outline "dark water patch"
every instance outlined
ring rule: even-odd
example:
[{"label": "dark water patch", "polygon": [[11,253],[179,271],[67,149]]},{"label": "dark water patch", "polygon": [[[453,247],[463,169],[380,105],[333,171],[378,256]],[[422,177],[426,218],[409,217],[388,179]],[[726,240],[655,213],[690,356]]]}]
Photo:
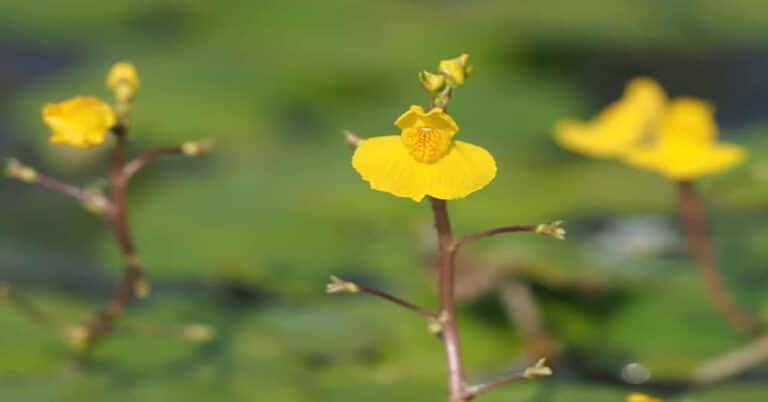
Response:
[{"label": "dark water patch", "polygon": [[5,40],[0,40],[0,89],[0,103],[4,102],[11,98],[13,92],[21,87],[38,79],[61,71],[74,64],[78,57],[76,53],[71,50],[51,47],[35,43],[28,43],[23,41]]},{"label": "dark water patch", "polygon": [[595,47],[584,44],[538,41],[523,47],[512,47],[503,52],[503,61],[508,64],[525,65],[536,71],[559,75],[592,92],[599,104],[605,104],[618,97],[628,79],[642,75],[655,77],[663,84],[671,96],[694,96],[715,102],[719,121],[725,125],[746,125],[765,119],[765,106],[768,102],[768,80],[764,79],[768,71],[768,48],[761,46],[720,47],[707,49],[679,48],[675,49],[645,48]]},{"label": "dark water patch", "polygon": [[187,2],[165,2],[158,2],[151,7],[141,7],[123,17],[119,23],[120,28],[128,32],[132,35],[143,36],[156,40],[177,41],[196,32],[205,27],[206,17],[201,14],[201,10],[197,9]]}]

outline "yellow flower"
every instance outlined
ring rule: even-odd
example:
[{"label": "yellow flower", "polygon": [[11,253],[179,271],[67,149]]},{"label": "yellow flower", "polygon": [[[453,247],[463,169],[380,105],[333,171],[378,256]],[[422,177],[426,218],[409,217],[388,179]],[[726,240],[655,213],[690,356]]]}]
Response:
[{"label": "yellow flower", "polygon": [[630,394],[627,398],[627,402],[662,402],[662,400],[657,398],[654,398],[644,394],[636,393],[632,393],[634,394]]},{"label": "yellow flower", "polygon": [[462,198],[484,187],[495,177],[496,167],[493,157],[483,148],[453,139],[459,128],[452,118],[439,107],[426,112],[419,106],[412,107],[395,121],[395,125],[401,130],[401,134],[370,138],[362,141],[357,148],[352,159],[353,166],[365,181],[370,183],[371,188],[398,196],[410,198],[418,202],[426,196],[447,200]]},{"label": "yellow flower", "polygon": [[663,88],[653,79],[643,77],[633,79],[627,84],[622,98],[609,105],[600,112],[596,118],[588,122],[569,120],[558,122],[555,129],[555,141],[564,148],[593,157],[612,158],[621,156],[629,149],[645,139],[652,134],[653,129],[661,115],[666,102],[666,98]]},{"label": "yellow flower", "polygon": [[440,61],[438,67],[439,72],[445,75],[449,83],[453,86],[457,87],[463,85],[466,77],[467,77],[469,68],[467,65],[469,55],[465,53],[453,59],[448,59]]},{"label": "yellow flower", "polygon": [[660,120],[656,141],[644,147],[639,147],[626,154],[625,161],[630,164],[642,168],[653,170],[673,180],[689,180],[723,171],[744,160],[747,152],[738,145],[717,143],[717,128],[712,107],[705,102],[694,98],[680,98],[672,101]]},{"label": "yellow flower", "polygon": [[138,73],[134,65],[126,61],[122,61],[114,64],[107,75],[106,83],[107,87],[117,92],[124,91],[128,94],[131,94],[138,89],[140,82]]},{"label": "yellow flower", "polygon": [[113,127],[116,120],[113,112],[109,105],[94,97],[75,97],[59,103],[49,103],[44,106],[42,115],[44,121],[53,131],[50,142],[55,144],[59,143],[86,149],[103,143],[109,129]]}]

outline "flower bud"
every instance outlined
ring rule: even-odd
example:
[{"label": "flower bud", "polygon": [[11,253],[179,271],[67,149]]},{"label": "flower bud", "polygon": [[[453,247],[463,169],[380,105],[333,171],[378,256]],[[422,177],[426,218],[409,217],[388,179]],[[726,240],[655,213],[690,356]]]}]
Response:
[{"label": "flower bud", "polygon": [[467,76],[473,71],[472,67],[467,65],[467,62],[469,55],[465,53],[453,59],[448,59],[440,61],[438,68],[439,72],[445,75],[449,84],[455,87],[458,87],[463,85]]},{"label": "flower bud", "polygon": [[116,92],[116,98],[120,101],[126,101],[131,98],[138,88],[140,82],[138,73],[134,65],[124,60],[113,65],[107,76],[106,83],[107,87]]},{"label": "flower bud", "polygon": [[428,92],[437,92],[443,89],[445,85],[446,81],[446,76],[439,74],[434,74],[425,70],[418,73],[418,77],[420,81],[424,87]]}]

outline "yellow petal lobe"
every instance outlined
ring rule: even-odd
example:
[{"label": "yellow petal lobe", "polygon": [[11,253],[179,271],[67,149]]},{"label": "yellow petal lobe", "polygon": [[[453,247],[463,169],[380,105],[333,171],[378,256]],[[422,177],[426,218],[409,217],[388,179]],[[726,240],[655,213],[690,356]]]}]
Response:
[{"label": "yellow petal lobe", "polygon": [[395,125],[402,130],[412,128],[427,127],[447,131],[451,136],[460,130],[457,124],[442,108],[432,108],[429,112],[425,112],[421,106],[413,105],[395,121]]},{"label": "yellow petal lobe", "polygon": [[404,147],[400,136],[392,135],[367,139],[362,141],[353,155],[352,164],[364,180],[368,182],[373,189],[390,193],[399,197],[409,198],[418,202],[428,195],[437,198],[448,200],[462,198],[486,186],[495,177],[496,165],[492,156],[484,148],[455,140],[445,156],[432,163],[423,163],[414,159]]},{"label": "yellow petal lobe", "polygon": [[42,114],[43,121],[53,130],[49,142],[56,144],[64,144],[79,148],[87,149],[104,142],[108,131],[116,122],[115,115],[109,105],[94,97],[75,97],[62,102],[45,104]]},{"label": "yellow petal lobe", "polygon": [[690,180],[724,171],[746,159],[746,151],[738,145],[717,142],[717,128],[712,107],[704,101],[692,98],[680,98],[671,102],[660,123],[657,141],[644,147],[639,147],[626,155],[625,160],[628,164],[641,168],[655,171],[673,180]]},{"label": "yellow petal lobe", "polygon": [[598,158],[612,158],[619,157],[651,135],[655,125],[660,117],[666,102],[666,96],[662,87],[654,79],[643,77],[632,79],[627,85],[622,98],[604,108],[593,120],[586,122],[567,119],[557,123],[555,129],[555,141],[562,147],[575,152]]}]

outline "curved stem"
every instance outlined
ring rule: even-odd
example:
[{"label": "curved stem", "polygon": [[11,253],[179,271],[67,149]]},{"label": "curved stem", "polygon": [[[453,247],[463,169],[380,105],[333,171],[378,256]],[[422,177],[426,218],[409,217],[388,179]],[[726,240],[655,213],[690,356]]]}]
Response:
[{"label": "curved stem", "polygon": [[713,304],[732,326],[739,330],[749,333],[754,333],[757,329],[757,322],[749,315],[740,309],[723,285],[720,270],[707,226],[704,207],[695,190],[693,184],[689,181],[678,182],[680,220],[685,232],[689,250],[692,256],[697,260],[702,278],[705,284],[708,296]]},{"label": "curved stem", "polygon": [[448,373],[450,402],[464,402],[468,400],[465,395],[465,379],[461,353],[460,341],[457,327],[456,318],[454,288],[454,240],[447,212],[446,201],[430,197],[438,240],[438,285],[440,312],[440,318],[442,326],[442,336]]},{"label": "curved stem", "polygon": [[125,265],[122,278],[114,290],[107,306],[95,314],[87,323],[88,329],[88,336],[87,349],[92,346],[111,331],[113,322],[131,302],[135,296],[137,285],[143,278],[144,270],[136,253],[127,219],[126,202],[126,193],[129,177],[124,174],[125,160],[125,146],[126,140],[124,131],[115,130],[117,141],[113,153],[109,176],[110,200],[113,207],[108,219],[109,224],[124,259]]}]

